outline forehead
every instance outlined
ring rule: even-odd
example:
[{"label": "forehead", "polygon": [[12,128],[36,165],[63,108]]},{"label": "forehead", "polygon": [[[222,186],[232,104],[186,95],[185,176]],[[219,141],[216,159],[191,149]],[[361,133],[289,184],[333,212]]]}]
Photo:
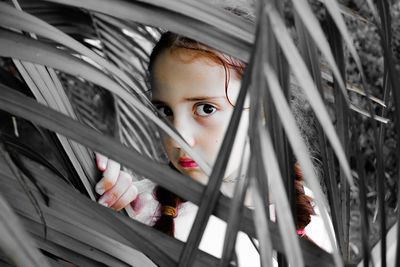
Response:
[{"label": "forehead", "polygon": [[202,96],[221,96],[225,94],[225,81],[226,75],[224,67],[220,64],[216,63],[215,60],[208,57],[193,50],[181,48],[176,48],[172,50],[168,49],[160,53],[155,62],[152,75],[152,82],[153,98],[159,100],[176,96],[188,97]]}]

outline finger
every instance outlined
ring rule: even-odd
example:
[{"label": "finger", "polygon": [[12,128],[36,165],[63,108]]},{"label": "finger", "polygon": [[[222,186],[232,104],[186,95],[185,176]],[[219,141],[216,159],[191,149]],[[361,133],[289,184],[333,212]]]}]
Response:
[{"label": "finger", "polygon": [[112,160],[108,160],[106,169],[103,174],[103,178],[96,184],[95,189],[97,193],[101,195],[106,191],[112,188],[115,184],[117,182],[118,176],[120,172],[120,164]]},{"label": "finger", "polygon": [[152,194],[148,193],[143,193],[136,197],[136,198],[131,204],[132,207],[136,213],[140,213],[140,212],[146,205],[146,203],[149,203],[153,198]]},{"label": "finger", "polygon": [[96,152],[95,154],[96,158],[96,163],[97,167],[100,171],[104,172],[107,166],[108,159],[109,158],[101,154]]},{"label": "finger", "polygon": [[132,183],[132,179],[130,175],[127,172],[121,171],[115,184],[111,189],[106,191],[101,197],[98,202],[102,205],[109,207],[113,206],[118,199],[126,192]]},{"label": "finger", "polygon": [[131,206],[132,205],[127,205],[125,208],[125,210],[127,213],[129,217],[134,218],[136,217],[136,213],[135,212]]},{"label": "finger", "polygon": [[110,207],[117,211],[118,211],[124,208],[130,204],[136,198],[138,194],[138,191],[136,187],[132,184],[131,184],[126,192],[116,201],[114,205],[113,205]]}]

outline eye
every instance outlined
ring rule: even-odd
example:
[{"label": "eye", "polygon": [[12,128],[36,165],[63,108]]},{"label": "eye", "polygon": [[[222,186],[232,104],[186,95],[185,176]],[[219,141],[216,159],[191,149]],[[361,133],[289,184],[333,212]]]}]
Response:
[{"label": "eye", "polygon": [[167,106],[156,106],[157,109],[162,117],[169,117],[173,116],[173,112],[172,112],[171,108],[170,108]]},{"label": "eye", "polygon": [[217,108],[212,105],[208,104],[200,104],[196,106],[195,113],[196,114],[200,116],[205,117],[209,116],[216,112]]}]

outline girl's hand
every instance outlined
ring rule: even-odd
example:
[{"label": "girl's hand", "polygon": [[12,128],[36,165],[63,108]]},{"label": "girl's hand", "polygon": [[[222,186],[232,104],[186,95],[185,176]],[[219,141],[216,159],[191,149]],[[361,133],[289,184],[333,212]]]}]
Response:
[{"label": "girl's hand", "polygon": [[102,205],[113,209],[118,211],[128,206],[131,202],[135,200],[138,194],[138,190],[133,183],[132,176],[128,173],[121,170],[120,164],[96,152],[96,164],[98,169],[103,172],[103,178],[97,183],[95,187],[95,191],[101,196],[97,202]]}]

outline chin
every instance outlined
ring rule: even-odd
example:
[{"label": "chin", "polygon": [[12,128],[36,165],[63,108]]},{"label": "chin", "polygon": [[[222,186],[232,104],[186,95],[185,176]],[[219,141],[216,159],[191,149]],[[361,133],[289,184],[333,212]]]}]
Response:
[{"label": "chin", "polygon": [[204,175],[204,173],[198,169],[194,169],[196,170],[186,170],[180,171],[183,173],[189,176],[194,180],[204,185],[208,183],[208,176]]},{"label": "chin", "polygon": [[194,180],[204,185],[207,184],[208,180],[208,176],[207,176],[201,171],[199,167],[193,168],[184,168],[177,163],[176,162],[172,162],[172,163],[177,170],[181,173],[190,177]]},{"label": "chin", "polygon": [[197,181],[204,185],[206,185],[208,182],[208,178],[209,180],[208,176],[206,176],[203,174],[198,176],[192,177],[192,178]]}]

